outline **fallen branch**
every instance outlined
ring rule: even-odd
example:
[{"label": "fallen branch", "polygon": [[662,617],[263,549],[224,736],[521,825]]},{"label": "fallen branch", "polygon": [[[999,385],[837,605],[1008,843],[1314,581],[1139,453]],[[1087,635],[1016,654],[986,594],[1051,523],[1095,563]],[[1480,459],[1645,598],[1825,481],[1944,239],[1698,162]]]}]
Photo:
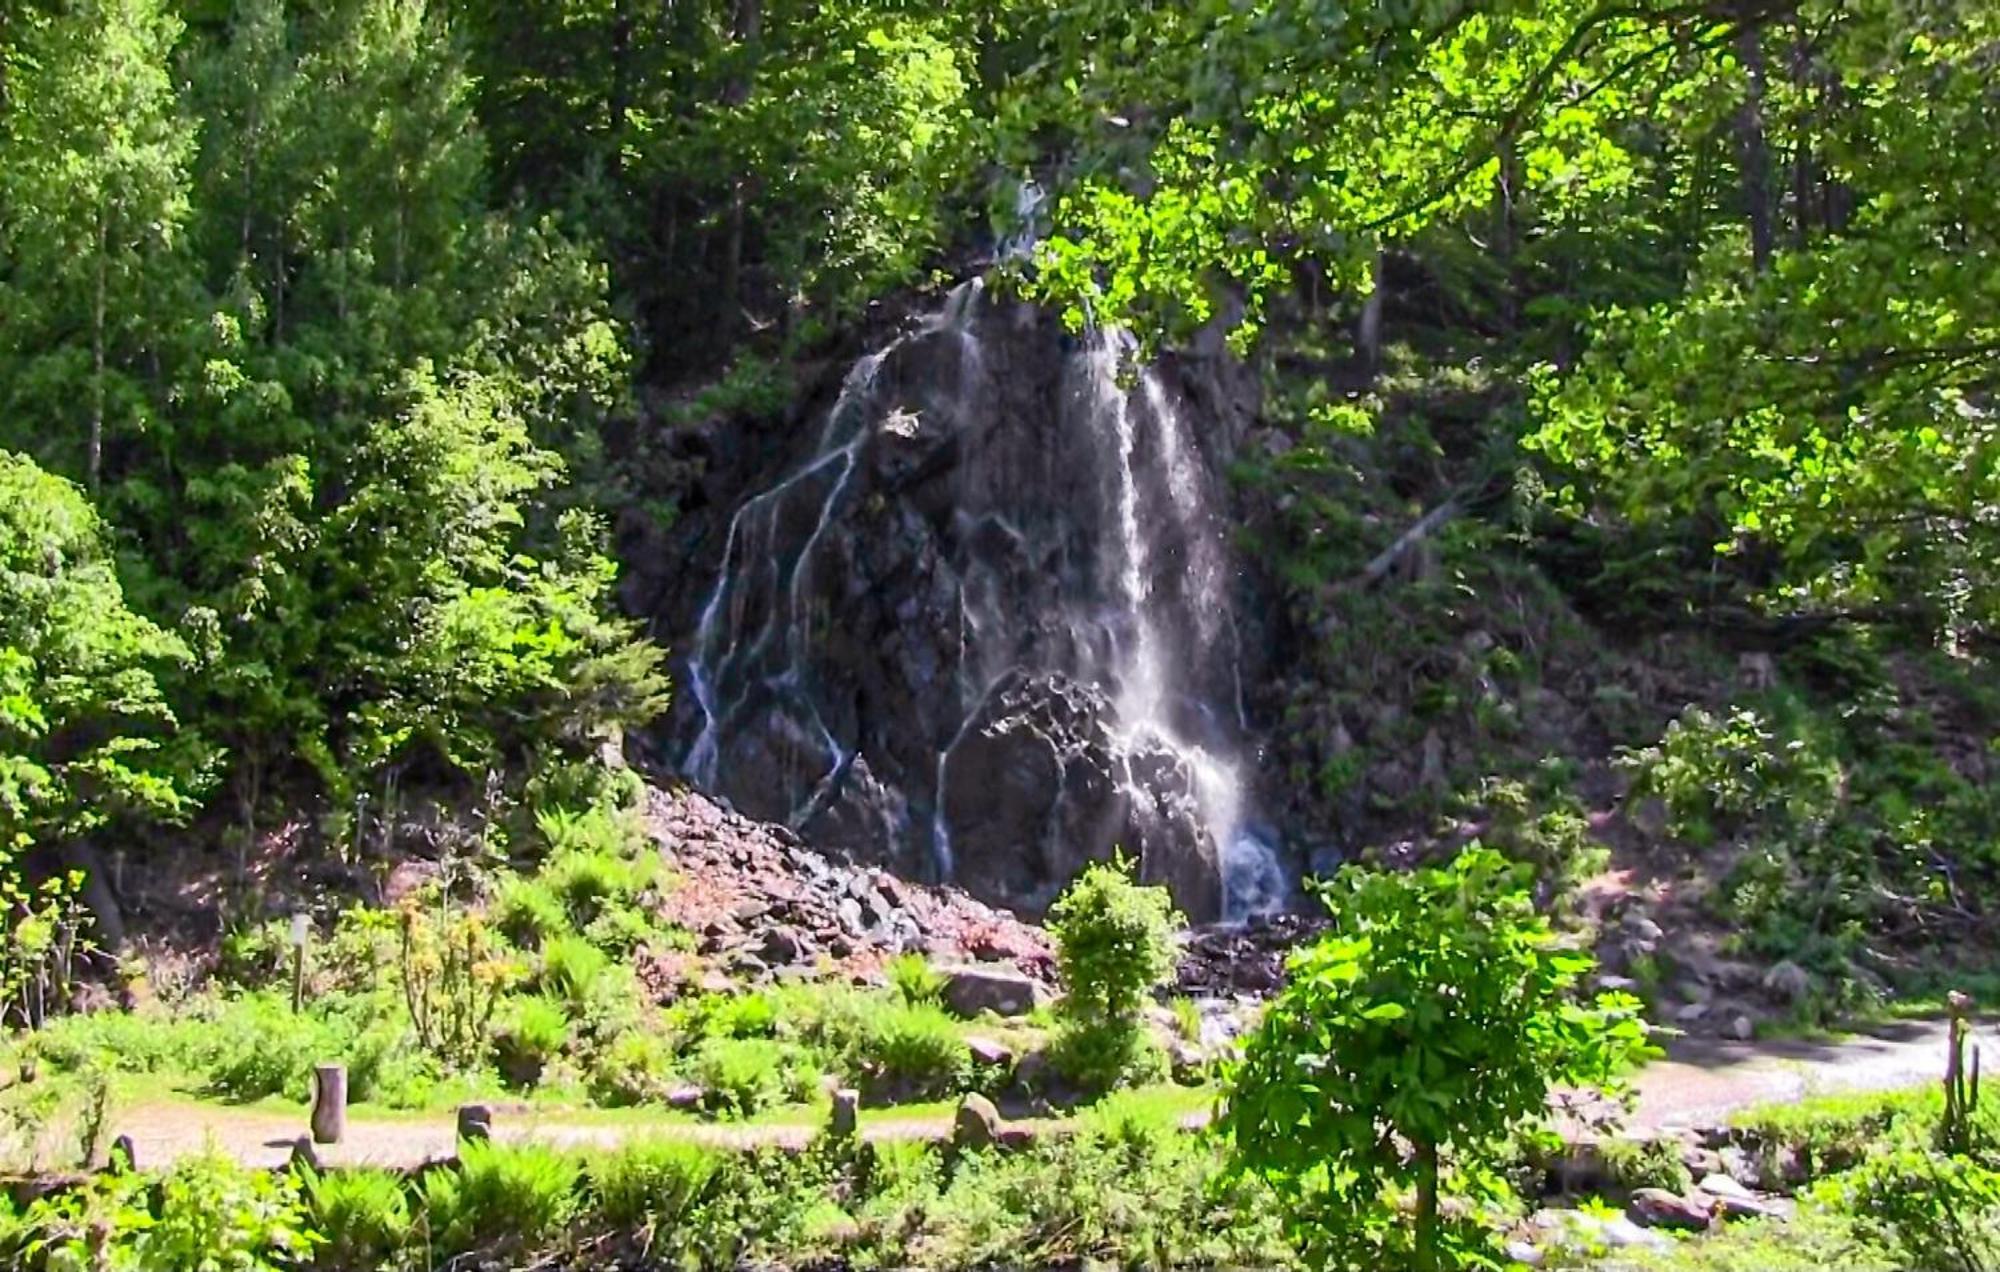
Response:
[{"label": "fallen branch", "polygon": [[1462,489],[1428,512],[1388,547],[1367,563],[1360,575],[1349,582],[1348,588],[1364,588],[1372,586],[1388,575],[1406,556],[1431,535],[1459,514],[1466,491]]}]

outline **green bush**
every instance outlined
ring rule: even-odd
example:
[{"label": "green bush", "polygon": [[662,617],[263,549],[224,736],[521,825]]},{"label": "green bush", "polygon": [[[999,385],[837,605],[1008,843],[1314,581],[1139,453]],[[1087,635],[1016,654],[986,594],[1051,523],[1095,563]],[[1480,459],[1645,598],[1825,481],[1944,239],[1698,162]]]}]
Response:
[{"label": "green bush", "polygon": [[955,1020],[939,1006],[894,1002],[869,1015],[870,1035],[863,1043],[870,1086],[904,1098],[938,1098],[963,1090],[971,1079],[972,1059]]},{"label": "green bush", "polygon": [[1123,861],[1093,864],[1074,880],[1050,910],[1049,931],[1054,941],[1065,994],[1058,1006],[1059,1030],[1050,1056],[1059,1073],[1073,1084],[1091,1093],[1154,1079],[1166,1067],[1147,1031],[1142,1011],[1171,976],[1175,965],[1174,932],[1183,922],[1164,888],[1140,886],[1132,879],[1129,866]]},{"label": "green bush", "polygon": [[659,934],[659,928],[645,911],[634,904],[607,905],[584,929],[586,939],[616,957],[624,957]]},{"label": "green bush", "polygon": [[399,955],[401,919],[394,911],[359,905],[341,911],[329,940],[310,954],[314,971],[333,992],[364,994],[393,987],[391,975]]},{"label": "green bush", "polygon": [[133,1013],[109,1011],[54,1017],[28,1038],[28,1052],[54,1072],[74,1072],[96,1062],[128,1073],[164,1073],[199,1068],[203,1055],[213,1049],[217,1031],[196,1013],[175,1017],[150,1011]]},{"label": "green bush", "polygon": [[559,1234],[576,1211],[582,1166],[576,1157],[544,1145],[474,1141],[461,1144],[458,1168],[434,1170],[422,1177],[422,1224],[434,1251],[457,1254],[509,1245],[532,1247]]},{"label": "green bush", "polygon": [[1742,825],[1782,815],[1796,821],[1822,817],[1838,799],[1842,778],[1840,767],[1814,730],[1795,727],[1781,730],[1756,710],[1740,707],[1723,718],[1695,705],[1670,724],[1658,745],[1622,752],[1618,762],[1634,775],[1633,795],[1659,797],[1668,811],[1668,828],[1673,834],[1699,842]]},{"label": "green bush", "polygon": [[1066,1020],[1062,1021],[1045,1051],[1050,1070],[1071,1088],[1090,1095],[1162,1081],[1170,1071],[1169,1057],[1147,1030],[1117,1022],[1097,1024]]},{"label": "green bush", "polygon": [[406,1178],[399,1172],[360,1167],[322,1173],[308,1172],[302,1176],[302,1187],[314,1229],[326,1239],[315,1256],[317,1265],[334,1269],[359,1269],[380,1267],[409,1245],[415,1225]]},{"label": "green bush", "polygon": [[[245,1169],[224,1156],[209,1154],[183,1159],[156,1181],[143,1175],[124,1173],[93,1176],[79,1187],[38,1200],[20,1220],[32,1248],[41,1250],[49,1269],[114,1269],[118,1272],[186,1272],[190,1269],[227,1269],[231,1272],[274,1272],[303,1263],[317,1242],[297,1180],[292,1175]],[[107,1262],[104,1252],[113,1252],[116,1262]]]},{"label": "green bush", "polygon": [[569,1041],[571,1024],[569,1015],[562,1002],[537,995],[513,999],[501,1008],[494,1040],[496,1057],[503,1073],[517,1086],[530,1087],[537,1083],[546,1067],[560,1054]]},{"label": "green bush", "polygon": [[1647,1140],[1613,1137],[1602,1140],[1601,1151],[1606,1172],[1617,1189],[1626,1193],[1642,1188],[1659,1188],[1678,1194],[1686,1192],[1695,1183],[1682,1157],[1679,1143],[1670,1137]]},{"label": "green bush", "polygon": [[540,959],[539,986],[542,992],[564,1002],[573,1014],[581,1015],[590,1007],[600,979],[604,977],[611,965],[610,957],[581,935],[563,935],[550,940],[543,946]]},{"label": "green bush", "polygon": [[1265,1187],[1256,1180],[1233,1176],[1213,1139],[1164,1133],[1140,1118],[1084,1122],[1074,1135],[1039,1142],[1024,1152],[975,1154],[960,1162],[936,1200],[918,1198],[920,1221],[882,1225],[889,1238],[876,1253],[883,1266],[954,1267],[1060,1267],[1086,1265],[1104,1258],[1134,1266],[1286,1268],[1294,1263]]},{"label": "green bush", "polygon": [[524,950],[540,950],[547,942],[571,932],[571,922],[562,900],[546,881],[510,875],[498,888],[493,907],[495,927],[511,942]]},{"label": "green bush", "polygon": [[797,1046],[768,1039],[708,1037],[699,1044],[689,1064],[689,1074],[723,1110],[747,1117],[767,1108],[808,1098],[816,1075]]},{"label": "green bush", "polygon": [[905,952],[889,960],[884,969],[891,987],[905,1002],[914,1005],[941,1005],[949,977],[933,967],[925,956],[916,952]]},{"label": "green bush", "polygon": [[224,980],[251,990],[271,988],[287,975],[291,957],[290,924],[289,919],[274,918],[255,923],[241,923],[225,933],[219,946],[217,974]]},{"label": "green bush", "polygon": [[673,1048],[666,1038],[653,1031],[635,1029],[619,1034],[593,1059],[588,1076],[588,1089],[594,1101],[613,1107],[654,1103],[664,1100],[672,1085],[675,1062]]},{"label": "green bush", "polygon": [[678,1140],[659,1140],[630,1144],[594,1159],[589,1166],[591,1187],[602,1219],[614,1229],[649,1233],[660,1230],[672,1231],[682,1225],[723,1169],[722,1152],[707,1146]]},{"label": "green bush", "polygon": [[292,1013],[289,1001],[273,993],[250,994],[232,1003],[215,1026],[216,1050],[206,1072],[206,1091],[220,1098],[246,1102],[278,1094],[303,1099],[309,1088],[311,1071],[317,1063],[344,1057],[356,1035],[351,1029],[330,1023],[311,1013]]},{"label": "green bush", "polygon": [[775,1035],[778,1021],[778,1005],[773,995],[757,992],[709,998],[703,1020],[702,1031],[710,1036],[736,1039],[769,1038]]},{"label": "green bush", "polygon": [[1862,1243],[1893,1257],[1911,1272],[1989,1272],[2000,1265],[2000,1170],[1978,1155],[1950,1155],[1908,1142],[1895,1150],[1879,1147],[1861,1167],[1822,1186],[1817,1195],[1851,1215]]}]

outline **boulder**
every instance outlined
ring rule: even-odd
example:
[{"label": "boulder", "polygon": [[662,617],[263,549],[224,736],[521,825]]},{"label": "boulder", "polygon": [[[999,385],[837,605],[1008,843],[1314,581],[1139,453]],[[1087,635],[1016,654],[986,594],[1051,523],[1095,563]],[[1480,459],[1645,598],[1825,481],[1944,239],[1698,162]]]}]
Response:
[{"label": "boulder", "polygon": [[1691,1231],[1703,1231],[1709,1228],[1714,1218],[1714,1200],[1698,1194],[1682,1195],[1658,1188],[1640,1188],[1633,1192],[1628,1204],[1628,1217],[1645,1227]]},{"label": "boulder", "polygon": [[975,1064],[988,1067],[1003,1068],[1012,1064],[1015,1055],[1011,1049],[996,1040],[979,1036],[970,1036],[965,1039],[965,1045],[968,1053]]},{"label": "boulder", "polygon": [[800,933],[785,927],[772,927],[765,932],[757,951],[760,958],[767,964],[773,966],[783,966],[797,961],[805,954],[809,953],[809,946]]},{"label": "boulder", "polygon": [[996,1107],[986,1096],[975,1093],[963,1096],[954,1116],[952,1146],[958,1151],[976,1151],[992,1147],[1001,1142],[1006,1127]]},{"label": "boulder", "polygon": [[1713,1210],[1724,1218],[1774,1218],[1782,1220],[1788,1217],[1786,1208],[1774,1200],[1761,1197],[1730,1175],[1719,1172],[1711,1172],[1701,1177],[1696,1191],[1712,1201]]},{"label": "boulder", "polygon": [[1795,962],[1786,959],[1770,968],[1763,978],[1764,988],[1773,995],[1789,1003],[1798,1003],[1807,997],[1813,990],[1813,977]]},{"label": "boulder", "polygon": [[1046,999],[1046,992],[1037,980],[1018,971],[1001,967],[959,966],[940,969],[945,978],[943,1000],[953,1013],[968,1019],[989,1011],[1004,1018],[1026,1015]]}]

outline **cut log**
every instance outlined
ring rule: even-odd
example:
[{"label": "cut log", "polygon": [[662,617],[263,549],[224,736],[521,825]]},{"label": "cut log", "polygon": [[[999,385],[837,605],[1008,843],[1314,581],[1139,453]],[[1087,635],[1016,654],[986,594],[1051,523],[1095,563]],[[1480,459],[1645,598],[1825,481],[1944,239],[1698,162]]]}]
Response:
[{"label": "cut log", "polygon": [[314,1142],[322,1144],[338,1144],[344,1136],[347,1108],[347,1072],[344,1064],[321,1064],[314,1068],[314,1097],[311,1115],[311,1129]]}]

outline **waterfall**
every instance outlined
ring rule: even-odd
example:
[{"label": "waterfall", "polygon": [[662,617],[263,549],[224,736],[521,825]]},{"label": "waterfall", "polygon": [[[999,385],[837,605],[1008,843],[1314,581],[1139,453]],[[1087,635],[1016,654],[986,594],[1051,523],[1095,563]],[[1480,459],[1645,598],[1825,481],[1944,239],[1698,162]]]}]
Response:
[{"label": "waterfall", "polygon": [[[1042,905],[1079,862],[1121,846],[1141,854],[1156,876],[1203,898],[1197,910],[1235,920],[1285,906],[1291,890],[1270,836],[1254,827],[1234,592],[1214,442],[1191,427],[1179,389],[1161,369],[1134,369],[1135,342],[1118,331],[1094,331],[1078,344],[1059,339],[1035,311],[991,300],[978,280],[953,290],[934,313],[848,368],[807,453],[732,511],[715,580],[700,600],[686,654],[683,771],[693,781],[852,851],[904,857],[944,881],[971,870],[989,892]],[[1024,186],[1004,256],[1030,252],[1039,191]]]},{"label": "waterfall", "polygon": [[[1218,533],[1181,415],[1153,367],[1140,373],[1143,420],[1152,425],[1152,457],[1143,453],[1130,394],[1119,383],[1135,342],[1114,328],[1094,332],[1087,355],[1095,422],[1115,441],[1116,589],[1128,633],[1117,670],[1119,727],[1130,746],[1148,742],[1166,747],[1192,774],[1207,832],[1216,846],[1223,877],[1223,918],[1233,921],[1281,909],[1289,897],[1275,848],[1246,824],[1246,799],[1238,764],[1218,753],[1219,748],[1186,738],[1174,722],[1173,705],[1189,688],[1171,683],[1154,598],[1153,525],[1171,521],[1186,555],[1178,607],[1194,629],[1176,665],[1207,666],[1219,657],[1220,616],[1232,612]],[[1143,506],[1141,475],[1151,462],[1166,506]],[[1233,690],[1240,695],[1237,650],[1226,652]],[[1209,715],[1212,704],[1197,700],[1193,705]],[[1240,718],[1240,702],[1229,704]]]}]

